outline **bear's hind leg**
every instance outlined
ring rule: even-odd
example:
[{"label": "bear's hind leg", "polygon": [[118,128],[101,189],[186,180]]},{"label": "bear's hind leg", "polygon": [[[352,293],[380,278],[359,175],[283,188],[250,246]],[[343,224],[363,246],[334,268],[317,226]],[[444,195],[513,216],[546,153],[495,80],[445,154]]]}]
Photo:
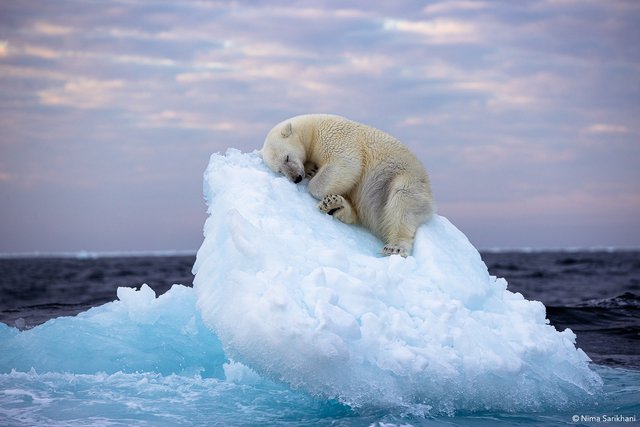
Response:
[{"label": "bear's hind leg", "polygon": [[327,195],[317,205],[320,210],[328,214],[333,216],[343,222],[349,224],[353,224],[357,222],[357,216],[351,204],[341,195]]},{"label": "bear's hind leg", "polygon": [[420,181],[413,183],[410,177],[400,176],[394,180],[387,202],[384,207],[383,222],[383,236],[385,243],[381,253],[386,256],[396,254],[406,257],[411,253],[417,228],[432,215],[431,195],[428,186]]}]

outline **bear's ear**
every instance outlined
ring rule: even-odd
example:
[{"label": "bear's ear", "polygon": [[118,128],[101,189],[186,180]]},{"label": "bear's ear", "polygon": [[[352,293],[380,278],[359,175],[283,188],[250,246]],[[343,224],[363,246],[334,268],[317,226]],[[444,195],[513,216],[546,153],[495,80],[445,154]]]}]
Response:
[{"label": "bear's ear", "polygon": [[292,133],[292,126],[290,122],[286,124],[281,131],[281,136],[284,138],[288,138]]}]

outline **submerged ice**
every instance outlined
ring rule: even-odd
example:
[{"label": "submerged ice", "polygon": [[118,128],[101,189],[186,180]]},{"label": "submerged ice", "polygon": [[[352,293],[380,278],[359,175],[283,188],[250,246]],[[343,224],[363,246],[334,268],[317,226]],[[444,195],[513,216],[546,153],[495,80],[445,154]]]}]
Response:
[{"label": "submerged ice", "polygon": [[508,291],[506,281],[490,276],[476,249],[445,217],[437,216],[419,229],[412,257],[379,257],[380,242],[363,228],[342,224],[317,210],[304,185],[294,185],[266,169],[257,153],[244,154],[231,149],[226,156],[214,154],[205,173],[204,191],[210,215],[205,225],[205,237],[194,267],[198,307],[205,323],[217,334],[227,355],[265,376],[325,398],[333,398],[353,406],[414,407],[420,405],[437,413],[494,409],[512,411],[559,407],[596,393],[602,380],[588,368],[588,356],[575,346],[575,335],[569,330],[558,332],[546,319],[545,307],[539,302],[525,300],[522,295]]}]

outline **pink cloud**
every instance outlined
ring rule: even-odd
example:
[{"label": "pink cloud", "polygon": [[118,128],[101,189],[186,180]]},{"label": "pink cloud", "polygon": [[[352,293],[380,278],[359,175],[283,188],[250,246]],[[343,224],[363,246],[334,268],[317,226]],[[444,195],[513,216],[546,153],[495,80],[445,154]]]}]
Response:
[{"label": "pink cloud", "polygon": [[610,124],[598,123],[589,126],[583,130],[588,134],[626,134],[631,131],[626,126]]}]

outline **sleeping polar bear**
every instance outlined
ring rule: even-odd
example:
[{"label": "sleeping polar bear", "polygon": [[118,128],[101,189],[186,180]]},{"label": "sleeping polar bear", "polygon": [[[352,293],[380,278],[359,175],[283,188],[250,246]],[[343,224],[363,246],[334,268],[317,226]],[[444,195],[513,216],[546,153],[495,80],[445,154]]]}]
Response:
[{"label": "sleeping polar bear", "polygon": [[399,254],[404,257],[410,255],[417,228],[431,217],[434,211],[432,193],[427,173],[419,161],[410,151],[391,135],[369,126],[358,123],[336,115],[311,114],[293,117],[278,124],[268,133],[261,152],[264,161],[275,172],[281,173],[295,183],[301,182],[305,176],[310,179],[308,189],[312,196],[319,200],[318,209],[348,224],[360,223],[382,239],[385,244],[382,250],[383,255]]}]

